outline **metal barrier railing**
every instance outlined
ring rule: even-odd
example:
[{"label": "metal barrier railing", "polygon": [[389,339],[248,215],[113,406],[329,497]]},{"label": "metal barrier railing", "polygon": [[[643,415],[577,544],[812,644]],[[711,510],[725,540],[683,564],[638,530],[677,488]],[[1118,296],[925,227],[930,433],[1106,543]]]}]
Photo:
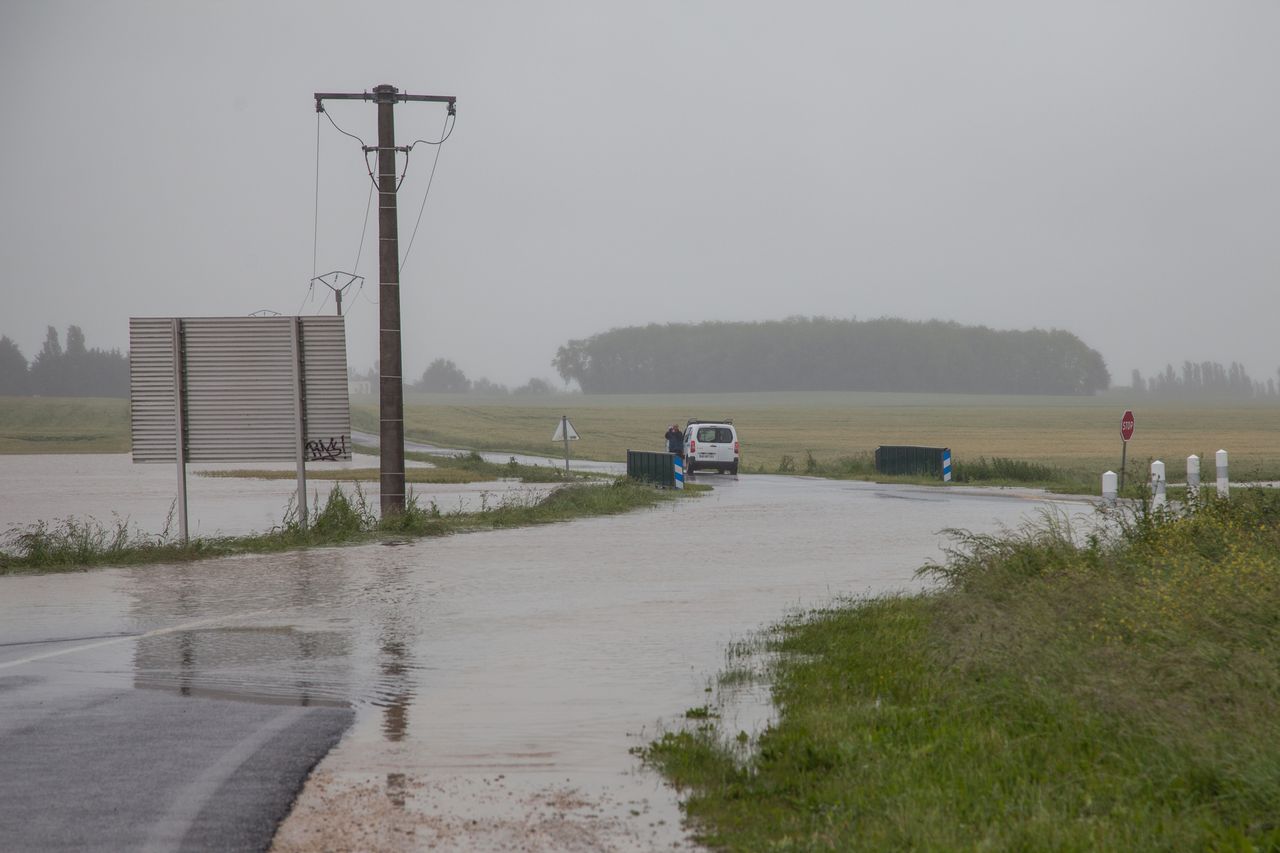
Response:
[{"label": "metal barrier railing", "polygon": [[627,450],[627,475],[632,478],[670,488],[675,488],[674,454],[668,453],[637,451]]}]

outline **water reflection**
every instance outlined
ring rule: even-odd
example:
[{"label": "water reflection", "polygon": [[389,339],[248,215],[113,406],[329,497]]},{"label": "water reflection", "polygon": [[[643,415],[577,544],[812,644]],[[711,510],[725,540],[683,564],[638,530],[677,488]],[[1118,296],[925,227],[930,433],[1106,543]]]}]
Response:
[{"label": "water reflection", "polygon": [[347,667],[353,645],[346,633],[299,631],[289,626],[277,627],[248,627],[189,630],[144,637],[137,642],[134,654],[134,687],[177,692],[181,695],[292,705],[347,706],[346,690],[340,688],[333,670]]},{"label": "water reflection", "polygon": [[[406,738],[409,728],[409,712],[414,696],[410,671],[414,668],[411,650],[416,631],[420,586],[415,583],[414,570],[404,563],[398,562],[378,570],[376,574],[386,602],[379,612],[378,665],[383,678],[382,685],[385,692],[378,702],[382,709],[382,734],[388,742],[400,742]],[[403,800],[403,787],[399,793]]]}]

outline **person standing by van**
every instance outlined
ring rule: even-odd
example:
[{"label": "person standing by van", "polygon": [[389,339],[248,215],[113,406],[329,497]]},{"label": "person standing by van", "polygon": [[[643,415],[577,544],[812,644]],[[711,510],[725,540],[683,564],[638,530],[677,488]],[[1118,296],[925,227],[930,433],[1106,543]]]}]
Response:
[{"label": "person standing by van", "polygon": [[669,427],[664,436],[667,442],[668,452],[674,454],[678,457],[683,457],[683,432],[678,425],[673,424]]}]

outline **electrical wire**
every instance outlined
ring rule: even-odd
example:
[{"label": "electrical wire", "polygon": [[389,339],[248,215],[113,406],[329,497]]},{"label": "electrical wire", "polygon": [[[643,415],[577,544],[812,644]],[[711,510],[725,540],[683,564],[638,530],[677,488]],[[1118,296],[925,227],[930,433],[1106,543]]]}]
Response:
[{"label": "electrical wire", "polygon": [[295,315],[301,315],[304,307],[309,298],[313,298],[314,286],[314,276],[313,281],[309,284],[307,292],[304,296]]},{"label": "electrical wire", "polygon": [[[374,153],[375,149],[371,150],[361,137],[347,131],[338,126],[326,109],[321,111],[327,117],[334,129],[346,136],[355,140],[360,143],[365,159],[366,171],[374,186],[378,188],[378,181],[369,162],[369,154]],[[393,191],[398,191],[400,186],[403,182],[408,169],[408,152],[406,151],[405,167]]]},{"label": "electrical wire", "polygon": [[[358,273],[359,265],[362,255],[363,245],[365,241],[374,188],[371,186],[369,192],[366,205],[366,210],[359,244],[355,262],[351,268],[354,273]],[[357,298],[362,292],[365,282],[362,277],[357,293],[351,300],[352,305],[356,304]],[[370,300],[366,296],[366,300],[376,305],[378,302]]]},{"label": "electrical wire", "polygon": [[445,119],[445,126],[449,126],[448,133],[444,133],[444,127],[442,127],[442,138],[439,143],[427,143],[435,145],[435,155],[418,215],[409,241],[405,251],[400,261],[399,270],[402,271],[414,244],[434,177],[442,148],[442,144],[453,131],[449,121],[452,116],[447,115]]},{"label": "electrical wire", "polygon": [[327,110],[320,110],[328,119],[333,127],[341,133],[355,140],[361,144],[362,148],[368,147],[365,144],[363,139],[356,135],[348,132],[339,127],[328,112]]},{"label": "electrical wire", "polygon": [[[405,165],[399,178],[396,182],[392,192],[398,192],[406,177],[409,161],[409,151],[411,146],[404,151],[405,155]],[[368,150],[364,152],[367,172],[374,186],[381,191],[378,179],[374,177],[373,171],[369,163],[369,155],[376,151]]]},{"label": "electrical wire", "polygon": [[447,133],[442,128],[442,138],[437,141],[433,141],[421,139],[416,140],[408,146],[410,150],[418,144],[421,143],[434,146],[442,145],[451,135],[456,124],[456,114],[450,112],[446,117],[445,124],[447,128]]},{"label": "electrical wire", "polygon": [[365,282],[362,277],[356,294],[352,296],[346,308],[346,313],[342,316],[350,316],[355,306],[359,304],[358,299],[363,289]]},{"label": "electrical wire", "polygon": [[373,187],[371,187],[367,198],[366,209],[359,245],[355,261],[352,267],[353,272],[357,272],[362,253],[363,245],[365,241],[369,216],[373,194]]}]

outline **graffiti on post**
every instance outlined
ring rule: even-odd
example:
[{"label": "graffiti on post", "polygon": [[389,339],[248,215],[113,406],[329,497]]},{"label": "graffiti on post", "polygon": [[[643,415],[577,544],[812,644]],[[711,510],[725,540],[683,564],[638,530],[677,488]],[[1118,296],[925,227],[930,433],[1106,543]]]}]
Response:
[{"label": "graffiti on post", "polygon": [[339,461],[347,457],[347,436],[343,435],[324,439],[311,439],[306,442],[305,447],[308,461]]}]

